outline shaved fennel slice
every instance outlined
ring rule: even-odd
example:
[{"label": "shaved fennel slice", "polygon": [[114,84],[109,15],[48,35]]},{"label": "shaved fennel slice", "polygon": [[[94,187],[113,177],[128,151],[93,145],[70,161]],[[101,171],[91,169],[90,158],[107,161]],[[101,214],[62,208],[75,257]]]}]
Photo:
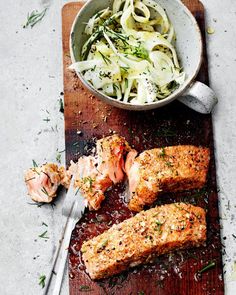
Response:
[{"label": "shaved fennel slice", "polygon": [[126,2],[126,0],[114,0],[113,5],[113,14],[114,14],[121,10],[121,7],[124,2]]},{"label": "shaved fennel slice", "polygon": [[170,24],[166,13],[162,7],[156,2],[152,0],[143,0],[143,3],[147,6],[153,8],[157,13],[161,15],[163,22],[163,29],[162,34],[164,34],[168,32],[169,30]]},{"label": "shaved fennel slice", "polygon": [[112,13],[110,9],[109,8],[109,7],[100,11],[91,18],[90,18],[88,23],[87,24],[85,28],[85,33],[88,35],[92,35],[93,31],[95,26],[99,21],[100,20],[107,17],[108,16]]},{"label": "shaved fennel slice", "polygon": [[80,72],[80,73],[93,68],[96,67],[101,67],[103,65],[103,61],[101,60],[96,59],[94,60],[90,60],[77,62],[69,66],[70,71],[71,70],[74,70],[78,72]]},{"label": "shaved fennel slice", "polygon": [[159,35],[156,35],[155,39],[154,36],[155,33],[150,33],[148,34],[153,34],[153,38],[152,39],[150,38],[147,40],[146,41],[145,46],[146,44],[146,49],[150,52],[155,50],[155,47],[159,46],[163,46],[169,49],[170,49],[171,53],[172,53],[175,66],[175,67],[179,68],[179,64],[178,59],[175,48],[174,47],[171,43],[169,43],[166,39]]},{"label": "shaved fennel slice", "polygon": [[[133,0],[130,0],[131,5],[132,9],[132,15],[135,20],[136,21],[140,23],[147,23],[149,21],[150,15],[150,11],[147,7],[146,5],[145,5],[140,1],[139,0],[134,3],[133,4]],[[135,12],[136,9],[138,9],[144,16],[137,15]]]},{"label": "shaved fennel slice", "polygon": [[122,27],[124,31],[128,36],[131,35],[135,37],[137,33],[137,31],[135,29],[135,22],[132,16],[132,11],[133,11],[131,6],[125,10],[121,17],[120,22]]},{"label": "shaved fennel slice", "polygon": [[102,91],[106,94],[110,96],[113,96],[114,95],[114,91],[113,84],[111,83],[107,84],[105,84],[102,89]]}]

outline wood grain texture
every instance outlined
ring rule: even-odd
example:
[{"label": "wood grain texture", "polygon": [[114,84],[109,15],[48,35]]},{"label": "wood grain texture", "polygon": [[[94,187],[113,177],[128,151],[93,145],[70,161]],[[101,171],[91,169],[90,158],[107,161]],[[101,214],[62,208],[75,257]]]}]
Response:
[{"label": "wood grain texture", "polygon": [[[123,200],[124,190],[124,185],[116,186],[106,194],[107,198],[99,212],[87,212],[81,221],[77,224],[72,236],[69,255],[70,294],[123,294],[143,294],[178,295],[206,295],[215,294],[220,295],[224,294],[224,286],[222,272],[221,247],[216,176],[214,157],[213,135],[212,120],[210,115],[201,115],[189,109],[178,102],[174,102],[166,107],[152,111],[135,113],[114,108],[103,103],[97,99],[84,88],[76,76],[68,70],[68,66],[71,62],[69,51],[69,36],[72,23],[76,14],[81,7],[80,2],[66,4],[62,9],[62,27],[64,79],[65,120],[66,156],[67,166],[71,160],[77,160],[80,155],[89,153],[89,149],[93,144],[93,139],[108,135],[115,132],[125,136],[129,143],[139,151],[156,147],[180,144],[192,144],[206,146],[211,149],[211,163],[206,187],[202,190],[171,194],[161,196],[156,204],[161,204],[179,201],[183,201],[199,205],[207,210],[208,236],[206,247],[176,253],[159,257],[155,264],[139,267],[118,276],[98,282],[92,282],[86,273],[80,253],[81,242],[102,232],[113,224],[132,216]],[[185,0],[184,2],[190,9],[196,18],[202,31],[204,43],[204,61],[197,79],[203,82],[209,84],[205,35],[204,8],[198,0]],[[203,274],[201,278],[196,278],[195,273],[211,261],[216,261],[216,267]]]}]

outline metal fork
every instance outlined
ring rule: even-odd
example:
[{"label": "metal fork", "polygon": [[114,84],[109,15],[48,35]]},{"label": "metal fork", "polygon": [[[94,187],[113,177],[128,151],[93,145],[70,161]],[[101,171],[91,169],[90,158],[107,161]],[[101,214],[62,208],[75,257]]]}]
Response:
[{"label": "metal fork", "polygon": [[[81,218],[83,214],[86,207],[84,199],[80,193],[79,190],[75,191],[74,184],[75,176],[73,176],[71,182],[69,189],[67,193],[66,198],[63,205],[62,214],[67,217],[67,220],[58,246],[54,256],[53,263],[48,276],[46,278],[45,287],[43,295],[51,294],[55,295],[59,295],[60,293],[65,267],[68,255],[68,251],[71,235],[74,228],[76,224]],[[55,282],[53,290],[54,291],[49,293],[49,289],[51,289],[54,275],[55,277]]]}]

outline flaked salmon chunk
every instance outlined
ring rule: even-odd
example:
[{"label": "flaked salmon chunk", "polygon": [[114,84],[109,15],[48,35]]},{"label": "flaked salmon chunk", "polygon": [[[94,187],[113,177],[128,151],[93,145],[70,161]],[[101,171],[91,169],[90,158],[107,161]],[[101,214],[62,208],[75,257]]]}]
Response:
[{"label": "flaked salmon chunk", "polygon": [[115,184],[122,181],[125,175],[124,172],[124,159],[128,152],[131,150],[127,142],[124,138],[117,135],[106,137],[97,141],[96,148],[96,156],[84,156],[79,159],[77,165],[77,170],[75,180],[75,185],[81,192],[88,202],[90,209],[96,210],[100,208],[101,204],[105,197],[104,193],[113,183]]},{"label": "flaked salmon chunk", "polygon": [[175,250],[201,246],[206,242],[206,223],[205,212],[202,208],[183,203],[174,203],[153,208],[149,210],[140,212],[135,216],[119,224],[113,226],[102,234],[94,238],[83,243],[81,250],[84,262],[91,279],[102,279],[119,273],[130,268],[144,263],[151,262],[155,256],[161,255]]},{"label": "flaked salmon chunk", "polygon": [[51,163],[46,163],[41,166],[35,167],[28,170],[25,174],[25,182],[28,190],[28,194],[29,194],[33,201],[37,202],[50,203],[56,196],[57,190],[60,185],[64,185],[67,189],[70,182],[71,174],[63,167],[58,167],[58,165]]},{"label": "flaked salmon chunk", "polygon": [[161,192],[171,192],[202,188],[206,181],[210,157],[210,152],[208,148],[199,147],[188,145],[180,145],[154,149],[145,151],[138,155],[137,151],[133,150],[129,152],[126,162],[125,167],[129,182],[130,199],[129,208],[134,211],[141,211],[145,205],[151,205],[156,199]]}]

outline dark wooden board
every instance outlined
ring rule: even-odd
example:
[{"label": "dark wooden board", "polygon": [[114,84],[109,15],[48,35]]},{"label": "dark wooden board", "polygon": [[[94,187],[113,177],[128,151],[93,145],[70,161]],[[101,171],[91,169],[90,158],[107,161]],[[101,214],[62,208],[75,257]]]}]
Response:
[{"label": "dark wooden board", "polygon": [[[64,74],[65,123],[66,155],[67,164],[72,160],[76,161],[78,157],[89,152],[95,138],[100,138],[116,132],[126,137],[129,143],[139,151],[156,147],[181,144],[192,144],[206,146],[211,149],[211,161],[207,185],[201,190],[164,195],[159,198],[156,204],[161,204],[179,201],[184,201],[201,206],[207,210],[208,234],[206,247],[179,252],[157,258],[155,264],[138,267],[115,277],[97,282],[93,282],[86,273],[80,253],[80,248],[83,241],[96,235],[109,228],[111,224],[120,222],[132,215],[123,199],[125,185],[118,185],[109,191],[101,209],[96,212],[87,212],[83,218],[76,226],[73,232],[69,252],[70,295],[81,294],[139,294],[182,295],[197,295],[224,294],[224,285],[222,271],[221,248],[218,203],[215,166],[212,121],[211,116],[198,114],[178,102],[174,102],[166,107],[152,111],[136,113],[117,109],[103,103],[97,99],[86,90],[75,75],[68,70],[68,66],[71,62],[69,51],[69,36],[72,23],[76,14],[81,7],[81,3],[75,2],[64,5],[62,12],[62,30]],[[205,37],[204,8],[198,0],[185,0],[184,2],[190,9],[196,18],[200,26],[204,41],[204,60],[198,79],[208,85],[208,72]],[[211,261],[216,261],[216,266],[203,274],[201,278],[194,276],[198,270],[207,265]]]}]

